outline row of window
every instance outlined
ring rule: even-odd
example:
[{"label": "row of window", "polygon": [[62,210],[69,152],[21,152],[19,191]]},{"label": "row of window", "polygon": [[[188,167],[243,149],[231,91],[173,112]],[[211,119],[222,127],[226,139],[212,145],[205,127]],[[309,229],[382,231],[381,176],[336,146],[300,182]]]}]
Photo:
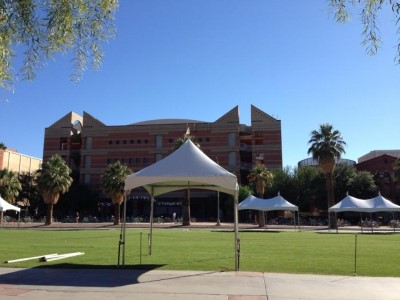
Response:
[{"label": "row of window", "polygon": [[147,157],[138,157],[134,158],[108,158],[107,160],[107,164],[111,164],[116,162],[119,161],[123,164],[148,164],[150,161],[151,160]]}]

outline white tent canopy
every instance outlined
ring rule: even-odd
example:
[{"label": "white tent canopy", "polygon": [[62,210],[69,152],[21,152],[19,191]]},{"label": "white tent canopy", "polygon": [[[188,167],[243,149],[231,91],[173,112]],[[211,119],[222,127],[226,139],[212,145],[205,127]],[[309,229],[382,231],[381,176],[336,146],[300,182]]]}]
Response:
[{"label": "white tent canopy", "polygon": [[13,210],[19,212],[20,212],[21,209],[18,207],[11,204],[7,202],[0,196],[0,211],[3,212],[7,211],[8,210]]},{"label": "white tent canopy", "polygon": [[195,145],[188,139],[182,146],[168,156],[152,165],[137,172],[127,176],[125,180],[125,190],[130,190],[142,186],[153,196],[157,196],[169,192],[177,190],[185,189],[189,186],[192,188],[218,190],[222,192],[234,195],[238,188],[236,176],[226,170],[216,163],[206,155]]},{"label": "white tent canopy", "polygon": [[[223,168],[212,160],[188,139],[183,145],[166,157],[150,166],[130,175],[125,178],[125,190],[128,191],[141,186],[145,188],[151,196],[151,214],[150,218],[152,227],[153,206],[154,197],[168,192],[190,188],[199,189],[204,189],[220,191],[229,194],[234,195],[235,241],[235,269],[238,270],[239,251],[238,240],[238,216],[237,212],[238,190],[237,177]],[[151,248],[151,239],[150,241],[150,250]],[[126,207],[124,210],[126,214]],[[126,200],[124,204],[126,206]]]},{"label": "white tent canopy", "polygon": [[395,204],[389,200],[385,198],[379,193],[377,197],[370,199],[365,200],[356,198],[351,196],[347,194],[345,198],[330,208],[329,207],[329,211],[336,212],[334,213],[347,211],[360,212],[370,213],[379,212],[391,212],[400,211],[400,206]]},{"label": "white tent canopy", "polygon": [[243,210],[248,209],[264,211],[282,210],[289,211],[299,211],[298,206],[294,205],[285,199],[279,194],[276,197],[265,199],[258,198],[252,195],[250,195],[245,199],[241,202],[240,202],[238,206],[238,210]]}]

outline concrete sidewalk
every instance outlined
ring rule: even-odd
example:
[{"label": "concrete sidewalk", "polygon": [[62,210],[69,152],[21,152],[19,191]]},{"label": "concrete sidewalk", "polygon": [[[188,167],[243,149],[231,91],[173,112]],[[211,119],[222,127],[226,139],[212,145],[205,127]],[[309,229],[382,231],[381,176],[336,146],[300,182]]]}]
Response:
[{"label": "concrete sidewalk", "polygon": [[33,300],[70,299],[92,299],[101,300],[106,299],[181,300],[185,299],[204,300],[255,300],[332,299],[339,300],[400,299],[400,278],[385,278],[307,275],[246,272],[214,272],[145,270],[109,269],[52,269],[38,268],[28,269],[0,268],[0,299],[29,299]]}]

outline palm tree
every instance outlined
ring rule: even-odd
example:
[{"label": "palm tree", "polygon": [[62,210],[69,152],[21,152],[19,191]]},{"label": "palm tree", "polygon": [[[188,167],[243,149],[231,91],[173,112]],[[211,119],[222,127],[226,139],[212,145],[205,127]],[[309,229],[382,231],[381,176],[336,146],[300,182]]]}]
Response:
[{"label": "palm tree", "polygon": [[[182,225],[185,226],[189,226],[190,224],[191,215],[190,210],[190,202],[189,189],[187,189],[182,203]],[[174,150],[178,149],[181,146],[188,140],[192,141],[199,149],[201,147],[200,146],[197,142],[194,136],[192,136],[191,137],[189,127],[185,135],[182,137],[176,140],[174,147]]]},{"label": "palm tree", "polygon": [[[326,176],[327,200],[328,209],[334,205],[333,173],[335,166],[337,160],[340,159],[341,155],[345,153],[344,147],[346,144],[338,130],[334,130],[331,124],[328,123],[320,125],[320,130],[315,130],[311,132],[311,138],[308,143],[311,144],[310,148],[308,150],[308,154],[312,154],[312,158],[316,160]],[[329,216],[329,226],[331,226],[330,215]]]},{"label": "palm tree", "polygon": [[56,154],[51,157],[50,159],[43,163],[42,168],[36,172],[36,181],[37,187],[47,205],[47,215],[45,225],[51,225],[52,221],[53,211],[53,205],[57,204],[59,199],[60,195],[68,191],[72,184],[73,180],[70,175],[72,172],[64,160],[60,155]]},{"label": "palm tree", "polygon": [[110,197],[114,205],[114,225],[120,225],[120,206],[123,202],[125,193],[124,189],[125,185],[125,177],[132,172],[126,165],[122,165],[120,161],[117,161],[113,164],[109,165],[107,169],[103,173],[101,177],[101,184],[103,188],[105,194]]},{"label": "palm tree", "polygon": [[0,171],[0,193],[5,200],[11,203],[15,203],[16,198],[18,197],[19,193],[22,189],[21,184],[18,178],[18,174],[17,173],[7,169],[3,169],[1,170]]},{"label": "palm tree", "polygon": [[[250,183],[255,183],[255,187],[256,193],[259,198],[262,198],[265,192],[266,188],[268,188],[272,186],[273,178],[273,174],[267,169],[265,165],[260,164],[255,166],[248,176],[248,179]],[[258,215],[259,221],[258,220],[259,226],[260,227],[264,227],[265,225],[265,220],[264,213],[263,211],[259,211]]]}]

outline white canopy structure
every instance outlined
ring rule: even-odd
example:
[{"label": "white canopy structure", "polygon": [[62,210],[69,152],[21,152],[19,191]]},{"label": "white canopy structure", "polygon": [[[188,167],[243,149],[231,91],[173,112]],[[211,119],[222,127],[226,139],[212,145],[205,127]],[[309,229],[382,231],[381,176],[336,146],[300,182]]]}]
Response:
[{"label": "white canopy structure", "polygon": [[[154,197],[168,192],[185,189],[204,189],[220,191],[229,194],[234,195],[235,241],[235,269],[238,270],[239,251],[238,238],[238,215],[237,211],[238,195],[237,176],[229,172],[216,163],[205,154],[191,141],[187,140],[184,144],[168,156],[150,166],[130,175],[125,178],[125,190],[128,191],[138,187],[143,187],[148,191],[151,196],[150,235],[150,250],[151,248],[151,243],[153,212]],[[126,199],[125,201],[124,214],[126,213]]]},{"label": "white canopy structure", "polygon": [[[400,212],[400,206],[395,204],[389,200],[383,197],[379,192],[378,196],[374,198],[363,200],[365,199],[359,199],[351,196],[347,194],[345,198],[338,203],[333,206],[329,208],[329,211],[335,212],[335,214],[339,212],[344,212],[348,211],[364,213],[387,212],[396,212],[396,211]],[[372,224],[371,228],[372,230]]]},{"label": "white canopy structure", "polygon": [[20,208],[9,203],[2,198],[0,194],[0,224],[2,227],[3,219],[3,213],[8,210],[13,210],[17,212],[18,212],[18,226],[19,224],[19,220]]},{"label": "white canopy structure", "polygon": [[280,210],[291,211],[299,211],[298,206],[294,205],[285,199],[279,194],[276,197],[265,199],[258,198],[252,195],[250,195],[245,199],[241,202],[240,202],[238,206],[238,210],[243,210],[248,209],[266,211]]},{"label": "white canopy structure", "polygon": [[0,196],[0,211],[3,212],[4,212],[8,210],[13,210],[19,212],[20,212],[21,209],[18,207],[11,204],[6,201]]},{"label": "white canopy structure", "polygon": [[370,199],[365,200],[356,198],[351,196],[347,194],[345,198],[330,208],[329,207],[329,211],[336,212],[334,213],[347,211],[360,212],[372,213],[377,212],[389,212],[400,211],[400,206],[395,204],[389,200],[385,198],[379,193],[377,197]]},{"label": "white canopy structure", "polygon": [[[265,211],[263,212],[269,211],[280,210],[298,212],[299,208],[288,201],[284,198],[278,192],[278,195],[272,198],[266,199],[258,198],[252,195],[250,195],[241,202],[240,202],[238,206],[238,210],[245,210],[249,209],[254,210]],[[294,217],[294,225],[297,223]]]}]

